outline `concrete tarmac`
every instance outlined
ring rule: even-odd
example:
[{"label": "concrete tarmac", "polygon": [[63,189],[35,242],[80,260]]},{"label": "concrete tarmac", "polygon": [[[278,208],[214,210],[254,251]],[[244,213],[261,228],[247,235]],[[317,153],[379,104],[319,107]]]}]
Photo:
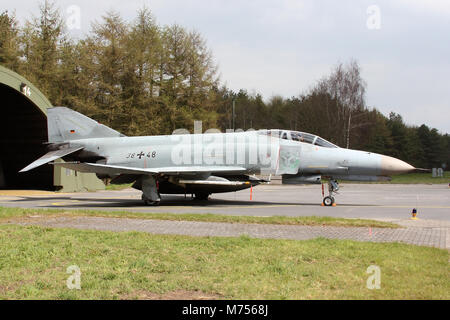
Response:
[{"label": "concrete tarmac", "polygon": [[281,215],[286,216],[325,216],[349,218],[360,218],[390,221],[397,221],[410,219],[412,208],[417,208],[419,220],[439,221],[447,225],[450,221],[450,188],[445,184],[430,185],[368,184],[341,184],[340,194],[335,195],[337,207],[321,207],[322,194],[320,185],[291,186],[279,185],[262,185],[253,188],[252,199],[250,201],[250,189],[233,193],[213,194],[208,201],[199,201],[191,199],[190,195],[162,195],[161,206],[153,207],[144,206],[141,200],[141,192],[133,189],[127,189],[119,191],[107,191],[76,193],[61,193],[26,191],[0,191],[0,206],[9,207],[36,208],[84,209],[97,210],[120,210],[144,212],[201,213],[210,213],[234,215],[267,216]]}]

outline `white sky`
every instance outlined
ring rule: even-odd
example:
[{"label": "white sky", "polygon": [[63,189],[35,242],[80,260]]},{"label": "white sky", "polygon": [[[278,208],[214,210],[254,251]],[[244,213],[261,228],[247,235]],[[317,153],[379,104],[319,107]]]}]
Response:
[{"label": "white sky", "polygon": [[[235,91],[241,88],[262,94],[266,99],[273,95],[294,96],[305,91],[323,76],[328,74],[337,61],[346,62],[353,57],[360,63],[367,86],[367,104],[377,108],[386,115],[391,111],[401,114],[406,122],[411,125],[427,124],[443,133],[450,133],[450,0],[339,0],[168,0],[93,0],[55,0],[56,5],[64,12],[73,4],[80,8],[81,29],[69,31],[75,38],[89,33],[91,21],[99,20],[106,11],[113,9],[121,14],[124,19],[133,21],[137,11],[145,5],[150,9],[160,25],[177,23],[189,29],[195,29],[205,37],[219,67],[222,82]],[[7,10],[15,13],[20,22],[39,14],[38,1],[12,0],[2,0],[1,10]],[[367,8],[375,4],[379,10],[379,21],[374,13]],[[379,22],[380,29],[368,29],[368,19],[371,26],[375,26]]]}]

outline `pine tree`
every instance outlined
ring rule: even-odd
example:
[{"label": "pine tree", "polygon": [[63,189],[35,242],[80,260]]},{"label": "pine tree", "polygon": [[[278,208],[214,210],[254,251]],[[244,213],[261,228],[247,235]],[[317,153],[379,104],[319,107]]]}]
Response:
[{"label": "pine tree", "polygon": [[19,72],[19,50],[18,31],[19,33],[17,22],[15,16],[8,14],[8,11],[4,11],[4,12],[0,14],[0,64],[6,67],[15,71]]},{"label": "pine tree", "polygon": [[125,133],[127,131],[126,114],[126,110],[122,95],[124,88],[122,81],[124,76],[125,50],[125,40],[128,30],[127,26],[119,14],[113,11],[108,11],[102,18],[102,23],[94,23],[92,35],[86,41],[86,45],[91,54],[92,72],[91,76],[95,90],[95,95],[94,100],[100,112],[98,116],[103,123]]},{"label": "pine tree", "polygon": [[21,37],[22,47],[22,56],[26,62],[26,67],[21,70],[26,77],[36,83],[41,91],[48,97],[51,102],[57,101],[60,93],[58,87],[59,83],[60,49],[62,42],[66,40],[63,27],[63,21],[60,13],[53,3],[46,0],[39,5],[40,13],[39,17],[26,22],[25,28],[22,29]]},{"label": "pine tree", "polygon": [[163,113],[157,101],[157,97],[159,88],[157,84],[159,63],[158,63],[162,48],[159,28],[149,10],[145,8],[138,12],[138,16],[131,27],[131,31],[126,39],[126,52],[125,67],[123,81],[126,85],[124,86],[123,99],[126,105],[129,125],[127,133],[135,135],[157,134],[162,131],[162,123]]}]

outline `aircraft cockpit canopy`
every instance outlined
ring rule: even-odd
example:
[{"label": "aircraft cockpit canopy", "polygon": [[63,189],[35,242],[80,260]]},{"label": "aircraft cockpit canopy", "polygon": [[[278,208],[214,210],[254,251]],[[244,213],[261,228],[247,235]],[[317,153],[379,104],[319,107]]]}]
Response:
[{"label": "aircraft cockpit canopy", "polygon": [[319,146],[329,148],[337,148],[339,147],[326,140],[318,136],[308,133],[296,131],[284,130],[274,129],[269,130],[259,130],[259,133],[283,139],[297,141],[301,142],[308,143]]}]

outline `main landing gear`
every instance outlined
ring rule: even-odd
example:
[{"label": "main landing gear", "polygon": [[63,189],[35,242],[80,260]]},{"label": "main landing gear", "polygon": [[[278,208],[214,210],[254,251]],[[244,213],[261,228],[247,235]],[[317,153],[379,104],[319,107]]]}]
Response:
[{"label": "main landing gear", "polygon": [[199,200],[204,201],[208,200],[208,199],[210,195],[210,193],[204,192],[197,192],[199,193],[195,193],[195,200]]},{"label": "main landing gear", "polygon": [[[323,200],[322,205],[327,206],[335,206],[335,198],[333,197],[333,193],[337,193],[337,192],[339,189],[339,183],[335,180],[330,179],[328,182],[328,186],[329,196],[323,198]],[[322,183],[322,194],[324,197],[324,187]]]},{"label": "main landing gear", "polygon": [[143,200],[145,205],[148,206],[158,206],[160,204],[160,200],[152,200],[148,198],[143,194],[142,195],[142,200]]},{"label": "main landing gear", "polygon": [[158,183],[154,176],[147,176],[142,178],[142,201],[143,199],[145,205],[150,206],[155,206],[159,205],[161,199],[160,197]]}]

